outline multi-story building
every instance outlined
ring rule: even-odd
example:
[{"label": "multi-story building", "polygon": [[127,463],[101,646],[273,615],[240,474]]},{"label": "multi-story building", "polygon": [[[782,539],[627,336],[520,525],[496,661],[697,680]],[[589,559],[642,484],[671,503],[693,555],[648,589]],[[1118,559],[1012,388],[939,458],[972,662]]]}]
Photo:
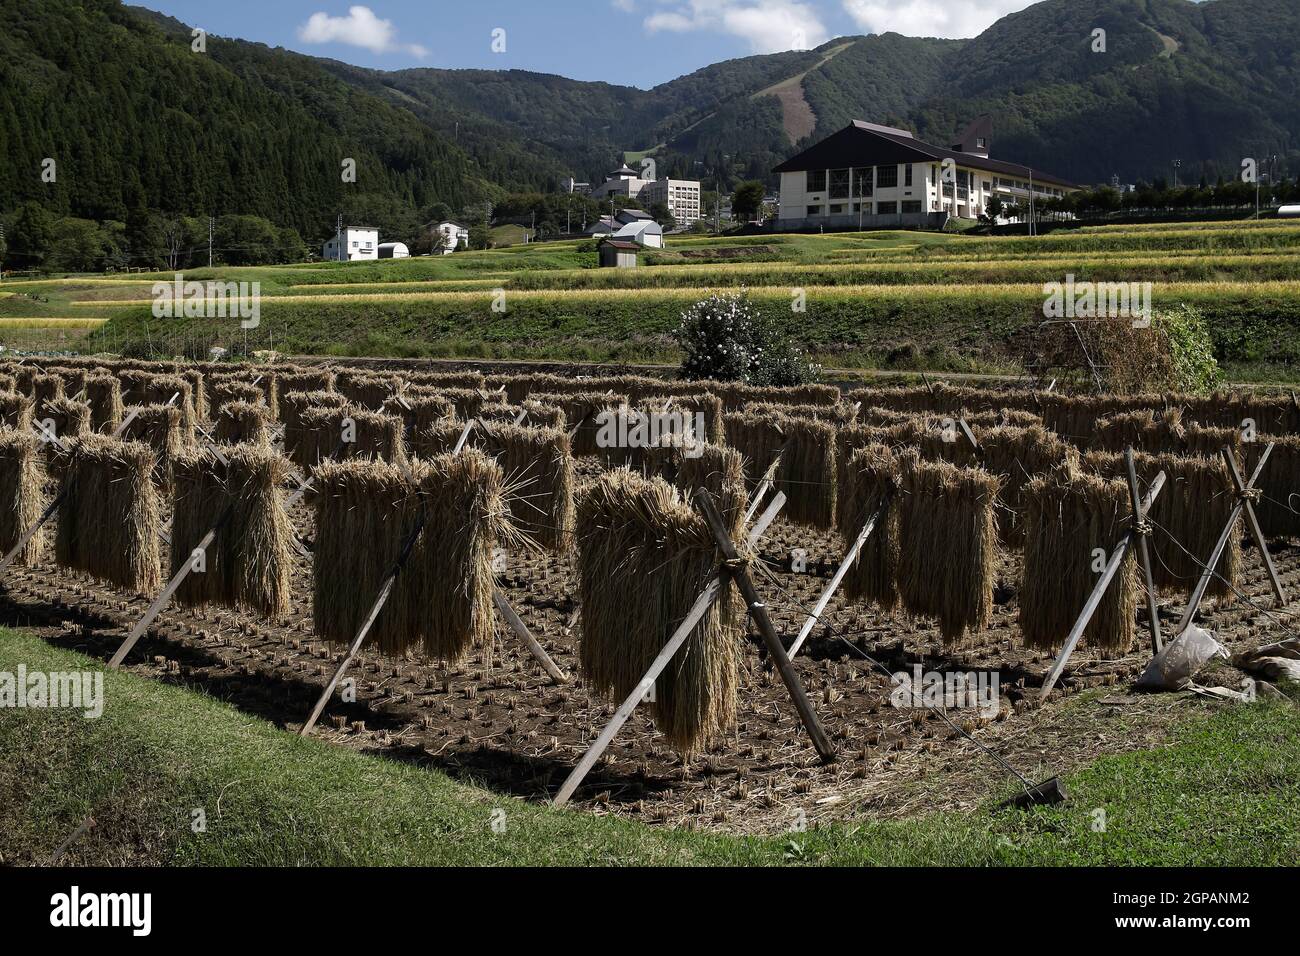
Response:
[{"label": "multi-story building", "polygon": [[659,202],[665,205],[679,226],[689,226],[701,218],[701,183],[697,181],[689,181],[669,179],[662,179],[647,183],[641,188],[638,198],[642,206],[649,206]]},{"label": "multi-story building", "polygon": [[609,173],[604,183],[592,189],[589,194],[594,198],[602,199],[614,196],[638,200],[643,207],[661,202],[666,206],[679,226],[689,226],[701,218],[701,182],[663,178],[655,180],[642,179],[636,171],[625,165]]},{"label": "multi-story building", "polygon": [[1080,187],[1058,176],[989,157],[992,125],[987,117],[970,124],[950,150],[922,142],[905,130],[857,121],[775,168],[781,176],[780,204],[776,229],[838,228],[877,228],[900,225],[941,227],[948,217],[977,219],[996,195],[1007,205],[1028,205],[1031,192],[1036,202],[1074,192]]},{"label": "multi-story building", "polygon": [[377,227],[363,226],[346,226],[336,235],[323,244],[322,258],[326,260],[341,261],[374,260],[379,258],[379,231]]}]

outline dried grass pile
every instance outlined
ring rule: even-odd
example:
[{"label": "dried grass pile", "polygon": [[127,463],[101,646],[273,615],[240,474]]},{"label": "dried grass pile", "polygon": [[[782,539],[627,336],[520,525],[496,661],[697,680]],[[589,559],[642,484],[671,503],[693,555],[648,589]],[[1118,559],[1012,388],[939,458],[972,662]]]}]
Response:
[{"label": "dried grass pile", "polygon": [[265,404],[240,401],[224,402],[217,416],[214,431],[214,438],[217,443],[234,445],[239,444],[246,444],[269,448],[271,444],[271,413]]},{"label": "dried grass pile", "polygon": [[60,565],[85,572],[118,587],[144,592],[155,592],[161,584],[161,560],[159,550],[161,523],[159,494],[151,476],[158,460],[147,445],[92,435],[69,443],[62,467],[62,492],[66,495],[60,508],[56,538],[56,560]]},{"label": "dried grass pile", "polygon": [[425,429],[438,422],[456,420],[456,411],[455,404],[444,396],[418,393],[410,393],[402,396],[396,396],[386,401],[383,407],[384,413],[402,420],[408,433],[414,433]]},{"label": "dried grass pile", "polygon": [[225,406],[235,403],[252,404],[265,404],[263,390],[249,382],[232,378],[215,378],[210,382],[208,390],[210,415],[214,421],[219,421]]},{"label": "dried grass pile", "polygon": [[307,469],[332,456],[336,458],[364,457],[399,463],[407,461],[407,451],[402,420],[389,416],[351,407],[339,408],[308,408],[301,413],[298,437],[292,449],[292,459],[300,468]]},{"label": "dried grass pile", "polygon": [[172,576],[193,559],[194,551],[207,533],[225,517],[211,545],[204,551],[204,571],[188,574],[176,593],[176,599],[186,607],[213,604],[252,610],[275,621],[289,612],[292,563],[290,544],[293,532],[285,511],[282,487],[290,469],[287,461],[267,448],[241,444],[223,451],[220,458],[210,451],[182,453],[173,462],[174,479],[171,566]]},{"label": "dried grass pile", "polygon": [[773,484],[789,498],[783,517],[791,521],[825,529],[834,528],[837,491],[837,428],[829,422],[773,416],[762,416],[735,413],[725,416],[727,443],[746,457],[750,480],[759,479],[779,453],[782,459]]},{"label": "dried grass pile", "polygon": [[85,388],[86,400],[91,410],[91,429],[101,433],[113,433],[121,425],[125,412],[120,381],[112,375],[93,374],[87,376]]},{"label": "dried grass pile", "polygon": [[485,423],[481,429],[481,447],[502,469],[508,491],[507,497],[513,523],[519,531],[547,549],[563,554],[571,552],[575,543],[575,468],[568,433],[559,429],[524,427],[506,423]]},{"label": "dried grass pile", "polygon": [[0,426],[25,434],[30,433],[34,419],[34,406],[32,400],[27,396],[20,393],[0,393]]},{"label": "dried grass pile", "polygon": [[912,450],[899,456],[900,467],[898,588],[903,605],[912,614],[937,618],[945,643],[958,642],[966,632],[985,629],[991,620],[996,569],[999,553],[997,523],[994,508],[1001,485],[1000,479],[980,469],[959,468],[944,462],[922,461]]},{"label": "dried grass pile", "polygon": [[588,456],[599,455],[602,451],[597,441],[600,430],[598,419],[602,412],[616,412],[621,407],[629,404],[626,396],[612,393],[590,392],[577,392],[570,394],[543,393],[531,396],[536,400],[562,409],[569,429],[573,435],[573,453],[577,456]]},{"label": "dried grass pile", "polygon": [[893,450],[884,445],[873,444],[854,449],[845,467],[839,520],[839,530],[847,554],[868,520],[878,512],[887,498],[891,503],[864,543],[857,559],[846,574],[843,584],[846,596],[851,600],[874,602],[887,612],[898,606],[899,516],[897,497],[900,479],[900,465]]},{"label": "dried grass pile", "polygon": [[127,413],[131,417],[121,436],[124,440],[144,442],[154,451],[158,461],[155,478],[163,490],[169,492],[173,486],[173,471],[175,459],[187,449],[181,425],[181,411],[174,406],[150,405],[146,406],[132,406]]},{"label": "dried grass pile", "polygon": [[[47,479],[40,452],[43,444],[31,433],[0,428],[0,541],[0,554],[7,554],[17,546],[23,535],[36,523],[47,504],[45,490]],[[47,529],[41,529],[29,542],[17,558],[28,566],[39,564],[45,556],[48,542]]]},{"label": "dried grass pile", "polygon": [[[397,561],[403,546],[417,526],[421,515],[421,496],[418,482],[427,466],[413,462],[410,473],[388,462],[356,460],[322,462],[316,470],[315,523],[317,529],[313,561],[313,632],[328,640],[347,644],[353,640],[379,592],[383,580]],[[419,579],[407,567],[397,578],[389,600],[370,631],[370,643],[386,653],[401,653],[418,640],[410,614],[418,601]]]},{"label": "dried grass pile", "polygon": [[[1159,589],[1189,594],[1200,576],[1203,563],[1208,561],[1236,502],[1235,490],[1226,464],[1221,457],[1205,458],[1137,453],[1134,460],[1140,488],[1145,490],[1161,469],[1166,472],[1166,485],[1149,514],[1149,520],[1156,526],[1151,543],[1154,582]],[[1242,566],[1241,532],[1244,526],[1239,524],[1237,532],[1231,535],[1206,594],[1218,598],[1231,598],[1239,585]],[[1127,469],[1122,455],[1110,453],[1090,453],[1084,457],[1084,467],[1104,477],[1126,481]]]},{"label": "dried grass pile", "polygon": [[[593,692],[620,702],[629,695],[720,566],[715,542],[705,520],[684,500],[680,492],[661,479],[647,479],[623,468],[605,474],[579,497],[578,514],[581,629],[580,659],[582,671]],[[657,727],[674,747],[688,754],[734,727],[739,668],[739,601],[728,586],[656,682],[651,711]]]},{"label": "dried grass pile", "polygon": [[42,411],[42,421],[52,425],[51,432],[60,439],[79,438],[91,433],[92,416],[91,409],[88,404],[64,397],[47,401]]},{"label": "dried grass pile", "polygon": [[[1019,624],[1026,646],[1054,651],[1063,644],[1100,577],[1094,569],[1093,549],[1100,549],[1109,555],[1129,528],[1132,513],[1128,489],[1125,481],[1103,479],[1083,472],[1073,463],[1069,461],[1032,480],[1024,490],[1024,571],[1019,593]],[[1122,563],[1082,637],[1090,646],[1117,653],[1127,652],[1134,642],[1139,586],[1135,547]]]},{"label": "dried grass pile", "polygon": [[12,393],[16,391],[17,379],[13,375],[5,373],[0,373],[0,393]]}]

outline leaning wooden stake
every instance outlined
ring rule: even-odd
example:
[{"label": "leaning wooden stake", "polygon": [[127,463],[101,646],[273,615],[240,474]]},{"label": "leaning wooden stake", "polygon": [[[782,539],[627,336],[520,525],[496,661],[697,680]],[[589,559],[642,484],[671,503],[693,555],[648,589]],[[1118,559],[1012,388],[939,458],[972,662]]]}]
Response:
[{"label": "leaning wooden stake", "polygon": [[783,458],[790,446],[790,442],[786,442],[779,451],[765,472],[757,487],[745,516],[745,523],[749,521],[757,510],[766,493],[773,487],[775,476]]},{"label": "leaning wooden stake", "polygon": [[[1237,484],[1238,499],[1208,561],[1204,564],[1199,578],[1177,627],[1176,635],[1181,635],[1192,623],[1212,579],[1222,554],[1236,531],[1238,520],[1244,509],[1251,507],[1248,495],[1253,488],[1272,452],[1274,444],[1270,443],[1262,454],[1249,482],[1243,485],[1231,452],[1227,448],[1223,450],[1229,461],[1230,472]],[[1261,544],[1267,567],[1271,569],[1272,561],[1266,546]],[[1280,594],[1281,584],[1272,577],[1275,594]]]},{"label": "leaning wooden stake", "polygon": [[1133,512],[1133,524],[1138,533],[1137,540],[1139,558],[1143,570],[1153,654],[1159,653],[1164,647],[1160,630],[1158,596],[1155,588],[1149,546],[1150,527],[1139,491],[1133,449],[1130,445],[1125,452],[1128,484]]},{"label": "leaning wooden stake", "polygon": [[425,518],[423,510],[413,530],[404,543],[401,551],[393,566],[385,577],[375,601],[331,679],[318,699],[310,715],[299,731],[299,737],[308,734],[317,721],[345,672],[359,652],[372,626],[384,607],[424,525]]},{"label": "leaning wooden stake", "polygon": [[753,617],[810,737],[821,758],[826,762],[834,762],[836,754],[821,725],[771,621],[766,605],[761,599],[745,565],[740,562],[739,555],[711,496],[706,489],[700,489],[695,496],[727,562],[726,572],[737,585]]},{"label": "leaning wooden stake", "polygon": [[[1129,530],[1113,551],[1103,574],[1092,592],[1066,640],[1061,652],[1044,682],[1039,699],[1046,700],[1063,671],[1073,651],[1133,544],[1134,538],[1140,536],[1135,528]],[[1152,483],[1146,497],[1142,502],[1142,513],[1147,514],[1167,480],[1162,470]]]},{"label": "leaning wooden stake", "polygon": [[[1282,607],[1287,603],[1285,594],[1255,511],[1254,502],[1259,496],[1254,487],[1259,474],[1258,466],[1248,486],[1238,466],[1235,455],[1226,446],[1221,453],[1229,468],[1237,493],[1243,502],[1247,525],[1252,537],[1260,551],[1277,601],[1276,607]],[[1270,454],[1275,443],[1270,442],[1264,454]],[[1261,467],[1265,456],[1261,456]]]},{"label": "leaning wooden stake", "polygon": [[[720,570],[709,582],[686,616],[649,667],[642,679],[620,706],[567,778],[552,802],[557,807],[565,805],[633,712],[654,686],[655,682],[719,596],[725,580]],[[779,492],[748,534],[748,547],[753,548],[784,505],[786,496]]]},{"label": "leaning wooden stake", "polygon": [[569,678],[550,657],[537,639],[533,636],[501,590],[496,588],[493,595],[494,603],[510,627],[524,643],[530,652],[556,683],[567,683]]},{"label": "leaning wooden stake", "polygon": [[233,503],[225,508],[215,524],[200,541],[190,556],[164,588],[109,661],[109,669],[117,669],[130,651],[169,602],[184,580],[194,569],[194,557],[197,552],[204,552],[214,541],[217,534],[233,512]]},{"label": "leaning wooden stake", "polygon": [[876,512],[870,517],[805,621],[796,639],[788,650],[788,657],[793,660],[819,620],[823,612],[878,523],[883,520],[890,503],[890,497],[886,495]]}]

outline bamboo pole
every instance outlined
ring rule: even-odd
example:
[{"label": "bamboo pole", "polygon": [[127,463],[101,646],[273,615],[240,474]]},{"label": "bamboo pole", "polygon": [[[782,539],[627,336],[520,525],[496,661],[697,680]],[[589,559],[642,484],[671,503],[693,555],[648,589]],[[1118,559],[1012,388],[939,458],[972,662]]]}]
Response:
[{"label": "bamboo pole", "polygon": [[1149,546],[1149,525],[1146,520],[1147,515],[1142,506],[1142,501],[1138,486],[1133,447],[1129,446],[1125,452],[1128,485],[1133,513],[1134,528],[1138,530],[1137,539],[1139,558],[1143,569],[1153,653],[1158,653],[1164,648],[1160,629],[1158,596],[1155,588]]}]

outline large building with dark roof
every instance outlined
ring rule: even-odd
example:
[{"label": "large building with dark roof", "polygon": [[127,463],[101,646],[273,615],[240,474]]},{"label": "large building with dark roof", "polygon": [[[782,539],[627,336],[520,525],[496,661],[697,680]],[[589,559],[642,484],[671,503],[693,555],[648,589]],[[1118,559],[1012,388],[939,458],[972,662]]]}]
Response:
[{"label": "large building with dark roof", "polygon": [[857,121],[778,166],[775,171],[781,175],[780,208],[776,228],[786,230],[817,228],[877,228],[901,225],[941,227],[948,217],[977,219],[996,195],[1006,204],[1028,205],[1030,190],[1038,203],[1080,188],[1059,176],[1014,163],[991,158],[992,121],[984,116],[966,127],[953,147],[945,148],[922,142],[905,130]]}]

